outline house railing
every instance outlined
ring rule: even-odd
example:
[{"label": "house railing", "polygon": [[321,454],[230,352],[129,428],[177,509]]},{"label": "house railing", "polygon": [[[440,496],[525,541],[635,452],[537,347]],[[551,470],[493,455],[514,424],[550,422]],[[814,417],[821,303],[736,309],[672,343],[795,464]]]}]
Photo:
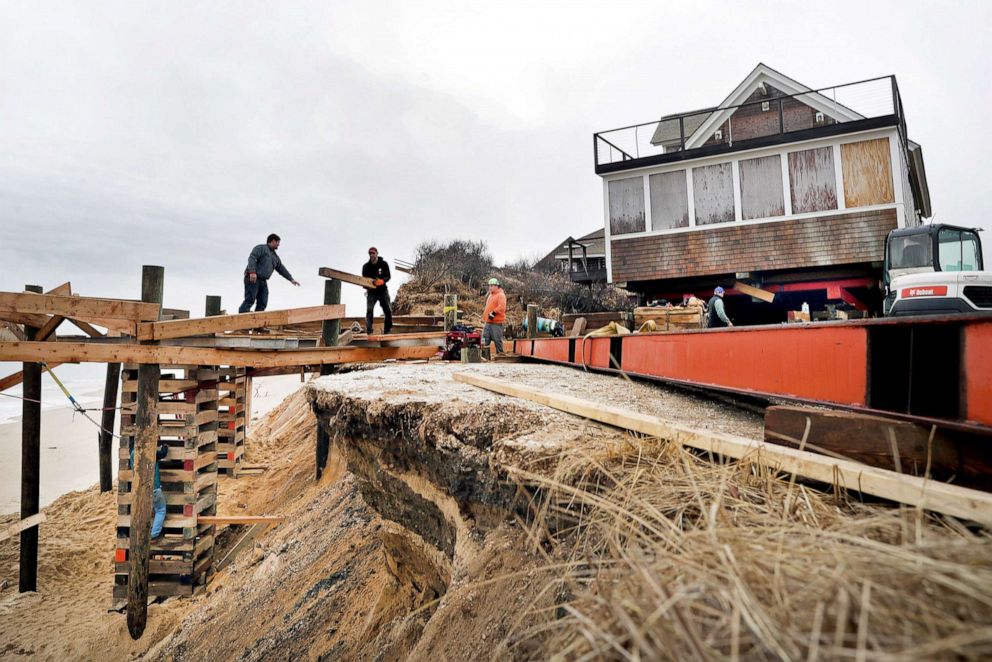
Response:
[{"label": "house railing", "polygon": [[599,172],[600,167],[626,162],[623,167],[637,167],[637,161],[665,154],[684,152],[684,158],[689,158],[692,150],[728,148],[755,140],[805,131],[812,131],[839,124],[886,118],[895,121],[905,145],[906,135],[902,104],[895,76],[890,75],[846,84],[786,95],[776,94],[740,105],[664,117],[660,120],[594,133],[594,164]]}]

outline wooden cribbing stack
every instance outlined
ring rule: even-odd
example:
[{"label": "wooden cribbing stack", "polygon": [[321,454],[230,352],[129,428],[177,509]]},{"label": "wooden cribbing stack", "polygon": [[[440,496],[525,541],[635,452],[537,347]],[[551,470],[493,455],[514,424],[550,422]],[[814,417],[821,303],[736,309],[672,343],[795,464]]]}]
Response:
[{"label": "wooden cribbing stack", "polygon": [[245,453],[247,398],[247,387],[248,379],[245,367],[220,367],[217,386],[220,396],[218,403],[218,469],[233,477],[237,477],[237,470],[243,461]]},{"label": "wooden cribbing stack", "polygon": [[[192,596],[205,586],[212,566],[215,526],[198,522],[198,517],[216,515],[218,455],[218,370],[208,367],[185,366],[164,368],[159,387],[156,444],[169,446],[168,455],[160,463],[160,474],[167,510],[163,533],[159,538],[149,541],[148,596]],[[132,487],[133,469],[129,453],[137,435],[136,410],[138,391],[138,367],[127,363],[122,372],[122,422],[119,458],[117,542],[113,596],[115,602],[127,599],[130,565],[130,531],[133,497]]]}]

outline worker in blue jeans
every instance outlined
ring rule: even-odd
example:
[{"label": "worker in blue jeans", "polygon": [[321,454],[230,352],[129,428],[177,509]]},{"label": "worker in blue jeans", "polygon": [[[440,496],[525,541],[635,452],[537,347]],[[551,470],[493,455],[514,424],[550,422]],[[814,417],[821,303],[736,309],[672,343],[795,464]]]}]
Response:
[{"label": "worker in blue jeans", "polygon": [[[153,500],[153,512],[154,512],[150,537],[154,539],[158,538],[162,532],[166,515],[166,500],[161,486],[160,467],[160,461],[167,456],[169,447],[163,443],[157,448],[154,467]],[[134,464],[134,448],[132,444],[130,451],[130,461],[129,465],[133,470]]]}]

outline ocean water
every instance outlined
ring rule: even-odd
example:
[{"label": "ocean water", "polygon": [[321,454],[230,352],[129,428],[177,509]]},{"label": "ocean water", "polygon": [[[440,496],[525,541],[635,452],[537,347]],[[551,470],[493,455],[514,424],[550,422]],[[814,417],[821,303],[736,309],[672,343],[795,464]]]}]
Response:
[{"label": "ocean water", "polygon": [[[106,373],[106,366],[102,364],[81,364],[77,365],[62,365],[53,369],[54,373],[63,383],[76,400],[83,406],[99,406],[102,402]],[[73,408],[65,395],[48,373],[42,372],[42,411],[58,408]],[[22,387],[18,385],[0,393],[0,423],[18,419],[22,413]],[[22,365],[18,363],[0,362],[0,377],[22,370]]]}]

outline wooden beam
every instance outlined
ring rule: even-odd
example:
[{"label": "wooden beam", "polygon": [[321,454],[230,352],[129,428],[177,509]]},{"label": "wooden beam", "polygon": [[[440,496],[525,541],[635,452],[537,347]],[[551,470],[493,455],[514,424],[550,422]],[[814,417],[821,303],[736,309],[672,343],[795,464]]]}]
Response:
[{"label": "wooden beam", "polygon": [[105,334],[102,333],[88,323],[81,320],[69,318],[68,321],[72,324],[91,337],[95,338],[104,337]]},{"label": "wooden beam", "polygon": [[38,341],[48,340],[55,332],[60,324],[66,319],[61,316],[55,315],[50,317],[44,326],[38,329],[33,340]]},{"label": "wooden beam", "polygon": [[67,296],[72,296],[71,282],[65,282],[58,286],[49,290],[45,293],[50,295]]},{"label": "wooden beam", "polygon": [[232,331],[297,323],[338,319],[344,316],[346,306],[338,304],[282,310],[226,315],[220,315],[188,320],[175,320],[138,324],[138,340],[158,340]]},{"label": "wooden beam", "polygon": [[691,428],[648,415],[560,394],[556,394],[494,378],[470,373],[454,373],[453,378],[458,382],[468,384],[506,395],[525,399],[606,424],[675,442],[688,447],[737,459],[745,457],[782,471],[829,484],[836,483],[845,488],[988,525],[992,524],[992,494],[867,466],[857,462],[835,458],[727,434]]},{"label": "wooden beam", "polygon": [[137,322],[157,319],[159,315],[159,305],[127,300],[11,292],[0,292],[0,312],[26,314],[51,314],[86,319],[90,318],[119,319]]},{"label": "wooden beam", "polygon": [[773,302],[775,295],[774,293],[760,288],[749,285],[739,281],[735,281],[733,289],[737,292],[756,298],[767,303]]},{"label": "wooden beam", "polygon": [[387,359],[420,359],[433,357],[437,350],[435,346],[403,347],[319,347],[315,348],[268,350],[205,348],[182,346],[164,346],[78,342],[0,342],[0,361],[63,363],[106,363],[110,362],[173,365],[217,365],[240,366],[259,368],[381,361]]},{"label": "wooden beam", "polygon": [[109,331],[114,331],[126,334],[131,336],[135,336],[137,331],[137,323],[133,321],[118,319],[114,319],[86,316],[78,316],[74,317],[69,317],[70,321],[75,324],[86,333],[90,334],[90,329],[99,334],[91,325],[94,324],[105,328]]},{"label": "wooden beam", "polygon": [[262,515],[255,515],[225,516],[217,515],[215,516],[197,516],[197,523],[202,524],[223,526],[228,525],[251,525],[263,523],[270,524],[279,524],[285,522],[286,516]]},{"label": "wooden beam", "polygon": [[[0,379],[0,391],[3,391],[17,385],[22,383],[24,374],[23,371],[18,371]],[[48,363],[48,368],[52,369],[62,364],[58,362]]]},{"label": "wooden beam", "polygon": [[46,324],[50,318],[48,315],[0,310],[0,320],[22,325],[40,328]]},{"label": "wooden beam", "polygon": [[361,286],[370,289],[375,289],[374,279],[356,275],[326,267],[322,267],[318,271],[319,276],[336,279],[345,282]]},{"label": "wooden beam", "polygon": [[20,520],[0,530],[0,543],[17,535],[22,531],[38,526],[38,525],[48,520],[44,513],[39,513]]}]

